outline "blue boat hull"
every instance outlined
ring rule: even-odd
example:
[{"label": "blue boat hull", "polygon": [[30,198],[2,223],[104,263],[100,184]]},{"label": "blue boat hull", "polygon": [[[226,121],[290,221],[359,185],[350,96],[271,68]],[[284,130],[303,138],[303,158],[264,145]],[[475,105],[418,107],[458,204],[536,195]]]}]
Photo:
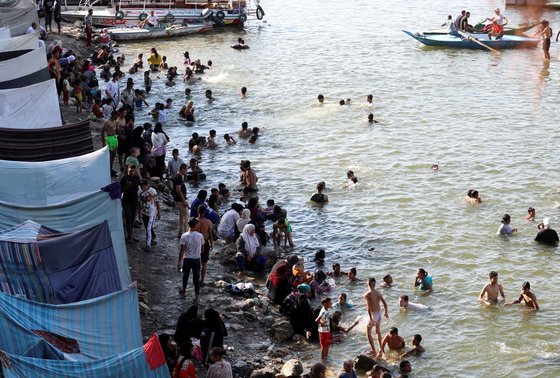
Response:
[{"label": "blue boat hull", "polygon": [[[402,30],[405,33],[420,42],[428,46],[445,47],[463,49],[472,49],[483,50],[485,47],[469,39],[464,39],[446,34],[435,35],[425,35]],[[472,34],[471,36],[490,48],[501,50],[505,49],[528,48],[535,48],[538,44],[540,40],[538,39],[520,36],[504,35],[500,40],[488,40],[488,36],[485,34]]]}]

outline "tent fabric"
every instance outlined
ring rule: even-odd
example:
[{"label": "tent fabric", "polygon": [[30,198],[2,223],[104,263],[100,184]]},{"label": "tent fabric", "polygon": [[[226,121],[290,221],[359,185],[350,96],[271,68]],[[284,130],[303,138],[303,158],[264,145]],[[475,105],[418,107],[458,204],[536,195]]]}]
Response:
[{"label": "tent fabric", "polygon": [[30,162],[47,161],[79,156],[93,152],[94,148],[89,121],[86,120],[78,123],[51,128],[39,129],[12,129],[0,128],[0,159],[14,161],[26,161]]},{"label": "tent fabric", "polygon": [[114,249],[122,287],[128,286],[131,282],[124,236],[122,218],[122,208],[120,199],[111,200],[109,193],[100,191],[86,195],[61,203],[35,207],[27,205],[25,202],[17,203],[18,197],[0,198],[0,233],[28,220],[32,220],[47,227],[67,233],[80,231],[97,225],[107,220]]},{"label": "tent fabric", "polygon": [[41,47],[15,58],[4,61],[0,61],[0,89],[20,88],[41,82],[49,80],[50,76],[47,66],[46,53],[45,47]]},{"label": "tent fabric", "polygon": [[36,5],[33,0],[5,0],[0,2],[0,25],[8,26],[12,36],[24,35],[33,22],[39,23]]},{"label": "tent fabric", "polygon": [[56,79],[50,79],[50,80],[24,87],[18,88],[0,90],[0,127],[5,128],[32,129],[36,129],[56,127],[62,123],[62,120],[56,87]]},{"label": "tent fabric", "polygon": [[86,230],[70,234],[62,234],[48,228],[44,228],[32,221],[28,221],[8,231],[6,238],[0,234],[0,290],[4,292],[38,302],[60,304],[77,302],[122,290],[118,268],[107,222],[101,224]]},{"label": "tent fabric", "polygon": [[154,334],[149,340],[144,347],[140,347],[125,353],[93,361],[84,362],[51,360],[32,358],[15,355],[9,355],[13,366],[8,369],[4,369],[5,378],[37,377],[50,378],[57,378],[61,377],[70,378],[97,377],[95,378],[169,378],[170,376],[165,360],[155,368],[151,368],[148,362],[157,353],[164,354],[160,345],[159,351],[155,348],[146,347],[150,344],[160,343]]},{"label": "tent fabric", "polygon": [[109,149],[105,147],[94,152],[76,157],[42,162],[27,162],[0,160],[0,185],[0,199],[7,201],[34,206],[49,205],[68,201],[94,192],[111,183],[109,168]]},{"label": "tent fabric", "polygon": [[8,39],[11,38],[11,34],[9,26],[5,26],[7,27],[0,27],[0,40],[4,39]]},{"label": "tent fabric", "polygon": [[[0,349],[10,354],[42,359],[41,358],[76,361],[92,361],[128,352],[142,346],[137,295],[137,291],[135,287],[93,299],[70,304],[58,305],[38,303],[15,297],[4,293],[0,293]],[[43,376],[32,374],[23,377]]]},{"label": "tent fabric", "polygon": [[39,46],[38,41],[38,33],[33,33],[11,38],[2,39],[0,38],[0,61],[2,61],[14,58],[29,52],[35,49]]}]

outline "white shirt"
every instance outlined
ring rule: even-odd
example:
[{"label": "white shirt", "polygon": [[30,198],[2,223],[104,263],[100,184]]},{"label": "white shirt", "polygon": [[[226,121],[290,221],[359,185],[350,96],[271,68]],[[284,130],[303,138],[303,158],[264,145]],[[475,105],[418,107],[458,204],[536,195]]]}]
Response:
[{"label": "white shirt", "polygon": [[[151,217],[155,217],[157,214],[157,208],[156,203],[157,193],[155,189],[151,187],[146,191],[144,191],[140,188],[138,191],[138,196],[141,204],[141,208],[142,214]],[[153,197],[151,201],[146,200],[150,194]]]},{"label": "white shirt", "polygon": [[407,306],[406,307],[407,310],[427,310],[428,308],[429,307],[419,303],[408,302]]},{"label": "white shirt", "polygon": [[325,333],[330,332],[330,315],[329,311],[322,307],[319,314],[317,318],[317,321],[323,321],[324,325],[324,326],[319,323],[318,327],[318,331],[321,333]]},{"label": "white shirt", "polygon": [[157,27],[159,23],[158,19],[159,18],[155,15],[151,16],[148,16],[146,20],[146,22],[152,24],[152,25]]},{"label": "white shirt", "polygon": [[166,144],[168,141],[165,135],[166,134],[152,132],[151,136],[152,144],[154,148],[158,148]]},{"label": "white shirt", "polygon": [[201,257],[201,251],[204,244],[204,238],[202,234],[196,231],[188,231],[181,236],[180,241],[180,245],[186,247],[184,258],[189,259],[196,259]]},{"label": "white shirt", "polygon": [[445,24],[447,31],[448,35],[449,34],[453,32],[457,32],[457,29],[453,20],[447,20],[447,22]]},{"label": "white shirt", "polygon": [[504,24],[504,19],[505,17],[501,14],[499,15],[495,14],[490,20],[491,22],[496,21],[498,22],[498,24],[503,26]]},{"label": "white shirt", "polygon": [[218,226],[218,232],[225,233],[223,232],[228,232],[231,230],[235,230],[237,221],[240,219],[240,215],[233,209],[229,209],[223,216]]},{"label": "white shirt", "polygon": [[165,124],[167,122],[168,118],[167,110],[165,109],[159,111],[159,122],[163,124]]},{"label": "white shirt", "polygon": [[26,34],[30,34],[39,33],[42,31],[45,31],[45,29],[40,25],[39,24],[37,29],[33,29],[33,27],[31,26],[28,28]]},{"label": "white shirt", "polygon": [[[109,98],[113,99],[113,102],[116,107],[118,105],[120,101],[119,96],[119,85],[118,81],[115,81],[111,80],[105,84],[104,91],[104,98]],[[108,93],[110,97],[108,97],[107,93]]]}]

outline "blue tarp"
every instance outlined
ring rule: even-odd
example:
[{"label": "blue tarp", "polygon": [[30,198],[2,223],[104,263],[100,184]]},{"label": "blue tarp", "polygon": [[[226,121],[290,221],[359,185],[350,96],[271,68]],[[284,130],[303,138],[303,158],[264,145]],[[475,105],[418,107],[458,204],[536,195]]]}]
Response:
[{"label": "blue tarp", "polygon": [[38,359],[13,355],[9,355],[13,366],[8,369],[4,369],[5,378],[28,378],[32,377],[51,378],[82,378],[86,377],[99,378],[169,378],[170,374],[166,364],[164,363],[152,370],[147,360],[147,352],[144,347],[141,347],[125,353],[94,361],[83,362]]},{"label": "blue tarp", "polygon": [[[121,287],[127,287],[131,282],[123,229],[121,200],[117,199],[112,200],[109,193],[100,190],[94,193],[86,195],[58,204],[43,206],[30,206],[0,201],[0,233],[7,231],[15,226],[28,220],[32,220],[45,226],[65,233],[76,232],[96,226],[107,220],[109,228],[120,276]],[[4,201],[9,200],[3,197]]]},{"label": "blue tarp", "polygon": [[42,304],[0,293],[0,349],[12,355],[42,359],[56,360],[91,361],[129,352],[142,346],[136,287],[86,301],[62,305]]},{"label": "blue tarp", "polygon": [[10,230],[4,235],[0,234],[0,290],[4,292],[38,302],[58,304],[78,302],[122,290],[118,268],[107,222],[77,233],[63,234],[30,221],[28,221]]}]

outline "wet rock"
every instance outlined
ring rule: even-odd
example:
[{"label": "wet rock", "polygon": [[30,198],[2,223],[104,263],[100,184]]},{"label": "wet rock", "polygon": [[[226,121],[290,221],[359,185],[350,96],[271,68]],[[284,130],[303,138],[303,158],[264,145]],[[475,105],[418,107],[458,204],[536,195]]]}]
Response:
[{"label": "wet rock", "polygon": [[372,357],[372,356],[362,353],[356,357],[354,361],[355,365],[354,367],[356,370],[363,371],[368,371],[372,369],[377,363]]},{"label": "wet rock", "polygon": [[244,312],[243,314],[244,318],[248,320],[249,321],[253,322],[257,320],[257,317],[253,314],[249,312]]},{"label": "wet rock", "polygon": [[239,361],[233,364],[232,365],[232,372],[234,377],[250,377],[254,369],[251,365],[244,361]]},{"label": "wet rock", "polygon": [[281,374],[285,377],[299,377],[303,372],[303,367],[300,361],[296,359],[289,359],[284,365],[281,370]]},{"label": "wet rock", "polygon": [[276,374],[276,372],[274,368],[270,366],[267,366],[263,368],[258,370],[255,370],[251,373],[250,378],[275,378]]},{"label": "wet rock", "polygon": [[272,327],[271,327],[274,338],[279,341],[286,341],[290,339],[294,333],[293,328],[289,321],[285,320],[280,320],[272,325]]},{"label": "wet rock", "polygon": [[304,336],[300,334],[295,334],[292,336],[292,340],[296,342],[302,342],[306,340],[305,336]]},{"label": "wet rock", "polygon": [[273,350],[272,349],[271,357],[274,358],[279,358],[287,356],[290,353],[288,349],[286,348],[277,348]]}]

